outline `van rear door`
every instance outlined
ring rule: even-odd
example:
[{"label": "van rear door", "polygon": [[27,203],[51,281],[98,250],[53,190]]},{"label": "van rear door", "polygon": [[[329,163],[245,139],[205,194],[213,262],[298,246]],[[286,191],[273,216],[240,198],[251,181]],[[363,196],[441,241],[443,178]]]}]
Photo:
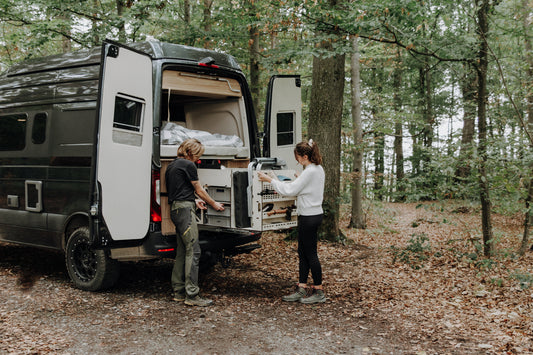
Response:
[{"label": "van rear door", "polygon": [[298,167],[294,157],[294,146],[302,140],[301,109],[302,105],[301,96],[301,83],[300,76],[294,75],[289,76],[283,75],[277,75],[271,77],[269,84],[265,112],[265,121],[264,125],[265,135],[263,141],[263,156],[283,159],[287,164],[287,168],[301,171],[301,167]]},{"label": "van rear door", "polygon": [[152,65],[150,56],[114,42],[105,41],[102,48],[102,53],[99,100],[99,112],[97,132],[96,162],[93,172],[93,189],[91,209],[93,239],[100,230],[94,220],[105,222],[112,240],[116,241],[140,239],[146,236],[149,227],[150,207],[152,142],[153,127],[152,112]]}]

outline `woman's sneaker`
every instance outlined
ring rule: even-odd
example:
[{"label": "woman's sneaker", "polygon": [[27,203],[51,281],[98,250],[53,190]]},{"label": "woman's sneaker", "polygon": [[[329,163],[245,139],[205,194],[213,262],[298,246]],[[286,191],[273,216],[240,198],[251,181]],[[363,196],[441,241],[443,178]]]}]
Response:
[{"label": "woman's sneaker", "polygon": [[285,296],[282,297],[282,300],[288,302],[294,302],[299,301],[304,297],[306,296],[306,289],[302,287],[297,286],[296,292],[293,293],[289,295]]},{"label": "woman's sneaker", "polygon": [[313,294],[308,297],[302,298],[300,300],[301,303],[306,304],[322,303],[326,302],[326,298],[323,290],[319,289],[315,289]]}]

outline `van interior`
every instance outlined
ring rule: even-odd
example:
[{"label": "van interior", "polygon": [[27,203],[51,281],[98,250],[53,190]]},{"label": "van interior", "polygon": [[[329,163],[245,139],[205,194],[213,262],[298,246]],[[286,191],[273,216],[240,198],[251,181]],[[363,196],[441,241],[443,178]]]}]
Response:
[{"label": "van interior", "polygon": [[[167,70],[163,73],[162,86],[161,119],[161,147],[160,151],[161,161],[161,191],[162,233],[167,236],[176,232],[170,216],[166,193],[165,172],[168,165],[176,156],[177,148],[186,138],[197,138],[204,144],[205,150],[201,161],[210,160],[217,161],[221,167],[230,168],[246,169],[250,160],[250,145],[244,100],[239,82],[234,79],[171,70]],[[221,212],[210,209],[199,217],[200,223],[218,226],[230,227],[236,224],[235,205],[244,206],[245,202],[235,203],[232,192],[233,180],[230,169],[211,170],[203,175],[200,168],[199,174],[204,187],[212,197],[225,204],[226,210]],[[246,198],[245,190],[241,189],[241,200]],[[247,217],[247,210],[238,214]]]},{"label": "van interior", "polygon": [[[206,148],[203,158],[241,159],[249,157],[249,143],[247,122],[245,118],[245,108],[241,88],[237,80],[233,79],[169,70],[163,72],[162,87],[162,102],[161,106],[162,138],[161,157],[175,157],[176,149],[180,142],[180,137],[195,137],[200,136]],[[212,135],[206,138],[206,134]]]}]

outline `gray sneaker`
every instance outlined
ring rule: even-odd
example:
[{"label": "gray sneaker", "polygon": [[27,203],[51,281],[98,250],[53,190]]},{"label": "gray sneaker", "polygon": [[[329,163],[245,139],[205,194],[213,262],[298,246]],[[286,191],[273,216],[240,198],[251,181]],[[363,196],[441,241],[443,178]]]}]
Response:
[{"label": "gray sneaker", "polygon": [[300,300],[301,303],[306,304],[322,303],[326,302],[326,298],[324,293],[323,290],[317,289],[316,289],[314,293],[308,297],[302,298]]},{"label": "gray sneaker", "polygon": [[304,297],[305,297],[307,293],[305,288],[299,287],[298,285],[296,292],[293,293],[289,295],[285,296],[282,297],[282,300],[288,302],[295,302],[300,300]]},{"label": "gray sneaker", "polygon": [[186,305],[204,307],[209,306],[214,302],[211,300],[203,298],[198,295],[194,296],[196,297],[191,298],[187,297],[184,302]]}]

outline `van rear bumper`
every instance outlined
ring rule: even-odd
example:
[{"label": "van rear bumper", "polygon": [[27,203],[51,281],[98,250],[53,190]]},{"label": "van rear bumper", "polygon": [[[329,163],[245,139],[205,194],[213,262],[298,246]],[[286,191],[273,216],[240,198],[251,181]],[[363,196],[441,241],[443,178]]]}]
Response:
[{"label": "van rear bumper", "polygon": [[[258,244],[249,244],[260,239],[262,233],[239,230],[220,230],[220,228],[204,229],[199,232],[199,241],[202,252],[217,253],[222,253],[228,256],[246,253],[260,247]],[[159,232],[152,232],[147,236],[142,244],[136,246],[120,247],[115,247],[110,249],[110,257],[117,260],[126,261],[146,260],[157,258],[175,258],[176,237],[174,235],[170,236],[164,236]]]}]

